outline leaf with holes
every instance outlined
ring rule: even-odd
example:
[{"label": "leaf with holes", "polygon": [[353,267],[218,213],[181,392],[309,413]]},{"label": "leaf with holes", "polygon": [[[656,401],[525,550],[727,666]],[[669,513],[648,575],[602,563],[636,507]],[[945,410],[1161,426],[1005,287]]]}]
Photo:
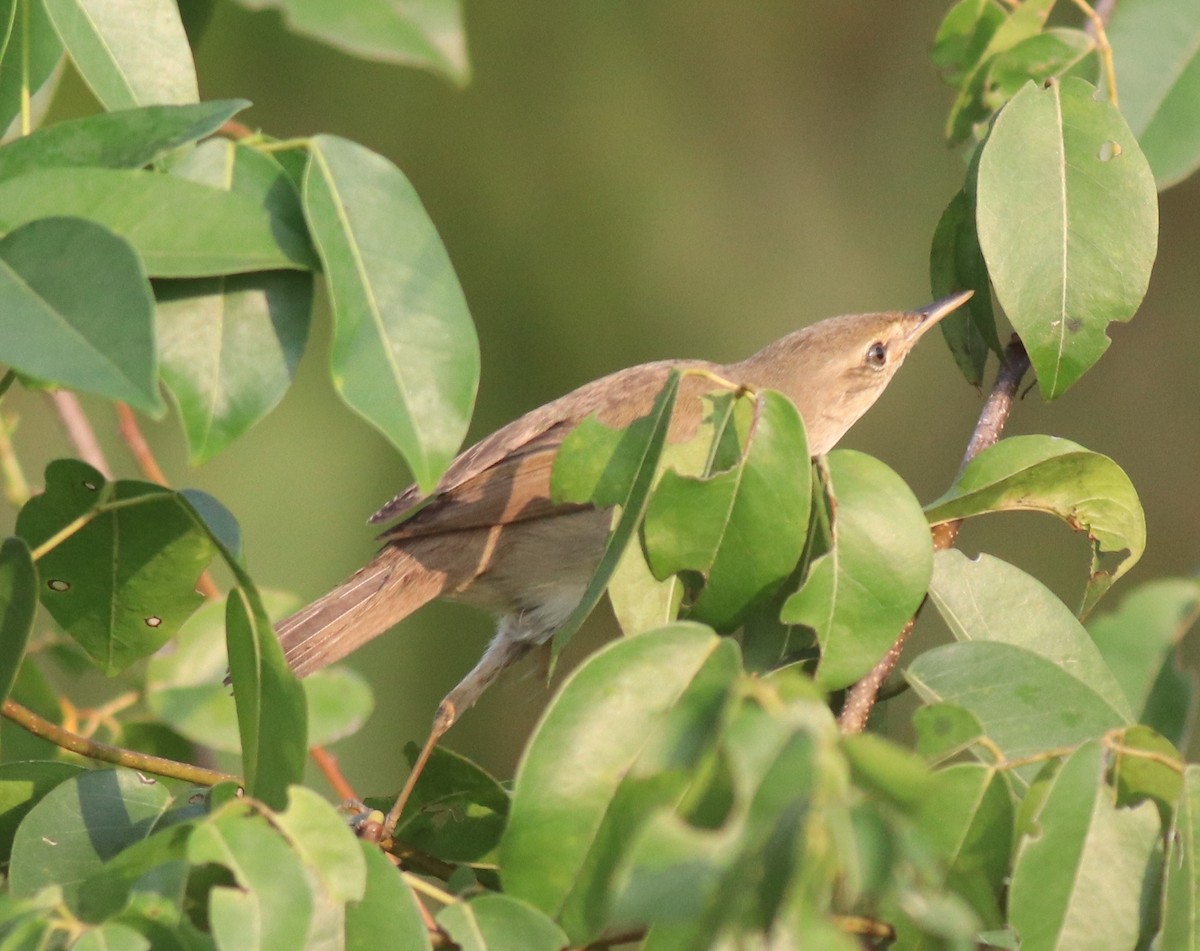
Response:
[{"label": "leaf with holes", "polygon": [[153,484],[126,480],[110,483],[87,464],[74,460],[56,460],[47,467],[45,492],[27,502],[17,517],[17,533],[35,550],[81,519],[85,522],[38,558],[42,603],[58,623],[110,675],[156,650],[167,641],[203,600],[195,590],[196,579],[212,559],[216,549],[186,503],[177,494]]},{"label": "leaf with holes", "polygon": [[1139,144],[1118,110],[1110,103],[1096,100],[1096,88],[1081,79],[1069,78],[1042,88],[1029,82],[999,114],[980,155],[976,207],[978,235],[996,295],[1026,347],[1045,399],[1057,398],[1099,359],[1110,343],[1105,331],[1109,322],[1130,320],[1145,294],[1157,247],[1158,213],[1154,179]]}]

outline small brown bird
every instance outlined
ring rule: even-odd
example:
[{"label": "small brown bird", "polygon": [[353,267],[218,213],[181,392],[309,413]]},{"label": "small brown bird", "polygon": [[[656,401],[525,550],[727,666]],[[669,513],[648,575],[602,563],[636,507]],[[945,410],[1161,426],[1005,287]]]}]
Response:
[{"label": "small brown bird", "polygon": [[[612,512],[579,505],[555,505],[550,498],[550,473],[563,438],[592,413],[608,426],[621,428],[648,412],[672,369],[705,371],[737,385],[780,390],[801,411],[812,455],[826,454],[879,397],[911,349],[927,330],[970,298],[968,290],[916,310],[834,317],[785,336],[741,362],[725,365],[696,360],[665,360],[614,372],[522,416],[458,456],[432,493],[425,497],[412,485],[372,516],[371,523],[404,519],[380,536],[387,543],[370,563],[329,593],[276,626],[289,665],[300,677],[333,663],[439,596],[482,606],[498,616],[497,632],[479,663],[441,703],[427,750],[503,670],[552,635],[581,599],[605,546]],[[702,395],[715,389],[713,379],[694,374],[683,377],[667,439],[683,442],[697,431],[702,418]]]}]

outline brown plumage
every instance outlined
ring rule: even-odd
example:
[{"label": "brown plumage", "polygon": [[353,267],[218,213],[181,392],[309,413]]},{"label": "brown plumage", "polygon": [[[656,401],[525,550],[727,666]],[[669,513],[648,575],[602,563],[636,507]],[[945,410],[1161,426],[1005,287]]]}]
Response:
[{"label": "brown plumage", "polygon": [[[334,662],[439,595],[484,606],[499,616],[497,632],[482,661],[446,699],[438,718],[443,731],[506,666],[551,635],[579,601],[605,544],[611,514],[576,505],[553,505],[549,490],[551,469],[562,439],[583,419],[595,413],[607,426],[622,427],[649,411],[671,368],[704,369],[736,384],[781,390],[795,403],[805,422],[812,454],[825,454],[875,401],[918,339],[935,323],[970,297],[967,291],[916,311],[834,317],[783,337],[743,361],[725,366],[701,361],[662,361],[622,370],[588,384],[519,418],[461,454],[427,498],[412,486],[388,502],[370,521],[402,520],[381,536],[387,544],[368,565],[322,598],[278,624],[277,631],[289,664],[302,676]],[[668,438],[678,442],[695,433],[701,420],[702,394],[715,388],[712,380],[691,374],[683,378]]]}]

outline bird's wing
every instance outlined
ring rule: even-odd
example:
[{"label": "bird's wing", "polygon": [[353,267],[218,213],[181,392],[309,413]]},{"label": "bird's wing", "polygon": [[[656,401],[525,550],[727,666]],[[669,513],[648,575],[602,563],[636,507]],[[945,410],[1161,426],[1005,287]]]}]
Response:
[{"label": "bird's wing", "polygon": [[[515,420],[462,453],[452,463],[432,494],[423,497],[414,485],[394,498],[370,518],[373,523],[405,518],[381,537],[391,541],[439,532],[509,523],[582,508],[578,505],[556,506],[550,501],[550,475],[563,438],[586,417],[595,414],[603,424],[620,429],[649,411],[672,366],[680,366],[678,361],[665,361],[622,370],[586,385]],[[672,428],[687,427],[687,418],[699,414],[681,406]],[[719,371],[716,365],[700,361],[688,361],[684,366]]]}]

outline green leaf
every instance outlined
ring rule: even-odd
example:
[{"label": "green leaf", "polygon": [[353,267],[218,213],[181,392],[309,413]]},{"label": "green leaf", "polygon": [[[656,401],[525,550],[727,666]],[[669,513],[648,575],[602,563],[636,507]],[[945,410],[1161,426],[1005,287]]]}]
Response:
[{"label": "green leaf", "polygon": [[1184,769],[1182,790],[1175,813],[1175,824],[1167,837],[1166,878],[1164,890],[1163,926],[1160,947],[1180,950],[1200,948],[1200,766],[1193,764]]},{"label": "green leaf", "polygon": [[211,889],[208,896],[208,917],[213,937],[220,949],[260,949],[264,951],[286,951],[306,947],[314,911],[314,900],[302,863],[280,835],[259,816],[227,813],[211,821],[199,824],[188,842],[188,857],[193,864],[215,863],[228,868],[235,878],[237,887],[218,886]]},{"label": "green leaf", "polygon": [[119,922],[107,922],[99,926],[86,930],[71,945],[72,951],[147,951],[152,947],[149,939],[129,926]]},{"label": "green leaf", "polygon": [[196,103],[198,90],[194,64],[177,5],[171,0],[125,0],[120,4],[107,3],[102,0],[43,0],[56,29],[81,76],[101,103],[109,110],[151,105]]},{"label": "green leaf", "polygon": [[975,225],[974,198],[965,190],[957,193],[945,210],[935,230],[931,248],[930,267],[933,296],[937,299],[963,289],[972,289],[976,293],[965,305],[939,322],[945,339],[960,369],[970,384],[981,385],[989,349],[1000,352],[986,266],[980,250]]},{"label": "green leaf", "polygon": [[370,843],[359,841],[366,860],[366,889],[362,901],[348,903],[345,912],[345,951],[431,951],[430,936],[425,926],[416,897],[381,849]]},{"label": "green leaf", "polygon": [[1090,618],[1088,629],[1098,649],[1119,681],[1132,708],[1141,720],[1163,666],[1172,662],[1177,648],[1188,631],[1200,618],[1200,583],[1191,579],[1158,579],[1140,586],[1123,598],[1117,611]]},{"label": "green leaf", "polygon": [[[262,419],[285,395],[307,341],[312,307],[312,275],[296,271],[273,271],[157,283],[158,325],[163,379],[176,401],[188,440],[190,461],[195,465],[206,461]],[[272,218],[295,235],[307,232],[297,192],[282,168],[265,154],[222,140],[203,143],[171,170],[174,175],[250,198],[270,211]]]},{"label": "green leaf", "polygon": [[646,510],[642,536],[650,565],[658,579],[689,570],[701,573],[706,583],[687,616],[720,630],[733,630],[752,609],[773,595],[794,570],[804,548],[810,511],[811,469],[803,424],[795,407],[782,394],[766,390],[757,396],[747,430],[739,435],[740,448],[732,465],[696,478],[669,469],[663,473]]},{"label": "green leaf", "polygon": [[[1,38],[11,23],[11,32],[7,34],[7,45],[0,41],[0,54],[4,67],[0,72],[0,136],[6,139],[33,129],[44,115],[62,72],[63,47],[43,3],[36,2],[22,5],[19,0],[5,0],[0,5],[0,23],[6,28],[0,31]],[[31,128],[27,131],[21,128],[21,102],[27,90],[31,100]],[[27,49],[27,68],[17,68]],[[28,11],[28,17],[17,14],[23,9]]]},{"label": "green leaf", "polygon": [[1004,10],[990,0],[958,0],[947,13],[940,24],[930,53],[933,64],[943,73],[943,78],[950,85],[958,89],[977,67],[998,27],[1005,22]]},{"label": "green leaf", "polygon": [[361,0],[354,6],[352,16],[344,8],[314,0],[238,0],[250,10],[278,8],[292,29],[342,51],[367,59],[427,69],[445,76],[461,86],[470,79],[460,0],[423,0],[419,3],[391,4],[378,0]]},{"label": "green leaf", "polygon": [[85,768],[72,763],[49,761],[21,761],[0,764],[0,862],[9,863],[14,837],[20,822],[43,797],[61,783],[80,774]]},{"label": "green leaf", "polygon": [[[971,560],[955,549],[936,553],[929,596],[958,641],[988,641],[1011,644],[1031,650],[1071,673],[1130,721],[1135,714],[1116,677],[1089,635],[1071,611],[1045,586],[1019,569],[984,553]],[[1019,625],[1011,622],[1019,616]]]},{"label": "green leaf", "polygon": [[7,537],[0,544],[0,704],[9,696],[17,677],[33,626],[38,600],[38,575],[27,544],[21,538]]},{"label": "green leaf", "polygon": [[705,753],[738,674],[737,645],[696,624],[682,623],[608,645],[572,674],[549,707],[518,769],[510,818],[501,847],[506,893],[529,902],[560,923],[575,943],[581,943],[606,923],[612,874],[634,829],[658,808],[675,804],[690,783],[689,770]]},{"label": "green leaf", "polygon": [[288,791],[288,809],[273,816],[274,825],[287,839],[310,873],[321,881],[332,900],[339,904],[349,901],[361,901],[364,897],[367,876],[366,863],[357,840],[343,817],[323,798],[311,790],[301,786],[293,786]]},{"label": "green leaf", "polygon": [[983,103],[997,111],[1007,102],[1030,80],[1040,83],[1066,75],[1081,63],[1095,48],[1095,41],[1080,29],[1052,28],[1023,40],[993,58],[988,65],[984,84]]},{"label": "green leaf", "polygon": [[230,591],[227,601],[226,639],[231,679],[233,683],[247,792],[279,810],[286,803],[288,787],[302,780],[307,754],[307,713],[303,688],[288,667],[257,591],[246,586]]},{"label": "green leaf", "polygon": [[325,271],[334,314],[334,339],[331,360],[334,383],[344,401],[384,434],[402,452],[423,492],[431,491],[465,435],[479,373],[478,344],[467,306],[448,256],[412,185],[391,162],[359,145],[334,136],[322,135],[312,139],[303,190],[304,210]]},{"label": "green leaf", "polygon": [[0,243],[0,361],[40,379],[127,402],[156,416],[164,409],[157,388],[157,371],[151,290],[138,256],[126,241],[97,224],[78,218],[48,218],[11,230]]},{"label": "green leaf", "polygon": [[[187,620],[171,643],[151,657],[147,667],[145,691],[149,711],[186,739],[218,751],[237,753],[241,750],[234,696],[222,681],[228,668],[224,635],[225,604],[209,601]],[[310,745],[324,745],[356,732],[370,713],[374,702],[368,685],[361,675],[346,667],[331,667],[316,673],[301,681],[309,711]],[[296,606],[294,597],[267,591],[261,594],[270,617],[281,617]]]},{"label": "green leaf", "polygon": [[17,517],[17,533],[35,549],[78,519],[87,518],[85,524],[39,558],[42,602],[53,617],[107,673],[113,674],[161,647],[203,600],[195,591],[196,579],[211,560],[215,549],[180,496],[155,484],[124,480],[109,484],[95,469],[75,459],[51,461],[45,473],[46,492],[28,501]]},{"label": "green leaf", "polygon": [[147,838],[173,800],[166,787],[154,779],[130,769],[106,769],[82,773],[63,782],[45,795],[20,823],[13,844],[9,883],[15,897],[30,897],[51,883],[70,891],[124,849]]},{"label": "green leaf", "polygon": [[1037,833],[1023,839],[1018,846],[1013,867],[1008,912],[1010,921],[1021,936],[1021,949],[1132,948],[1139,945],[1142,916],[1141,897],[1150,873],[1159,834],[1158,814],[1150,803],[1132,809],[1116,807],[1112,791],[1104,781],[1104,755],[1099,743],[1087,743],[1067,759],[1055,775],[1047,797],[1036,813]]},{"label": "green leaf", "polygon": [[1154,800],[1165,823],[1169,825],[1182,786],[1182,774],[1186,764],[1183,757],[1171,742],[1150,728],[1142,725],[1133,725],[1113,738],[1116,744],[1112,763],[1111,780],[1117,790],[1117,804],[1121,806],[1135,805],[1147,799]]},{"label": "green leaf", "polygon": [[[413,790],[396,831],[396,837],[414,847],[448,862],[463,863],[495,862],[495,851],[506,823],[510,805],[510,796],[494,777],[467,758],[438,746],[434,751]],[[405,756],[411,768],[419,751],[414,743],[405,746]],[[390,800],[380,804],[382,812],[392,804]]]},{"label": "green leaf", "polygon": [[214,133],[227,120],[250,105],[246,99],[233,99],[177,106],[151,106],[100,114],[57,123],[0,146],[0,181],[39,169],[87,166],[121,169],[137,169],[159,160],[173,150]]},{"label": "green leaf", "polygon": [[890,647],[925,595],[932,569],[932,547],[929,532],[912,491],[897,474],[880,461],[859,452],[839,449],[828,455],[828,479],[825,490],[833,516],[833,548],[812,561],[804,585],[785,604],[780,618],[786,623],[807,625],[815,630],[822,648],[816,679],[829,691],[849,685],[866,673]]},{"label": "green leaf", "polygon": [[[1076,746],[1109,731],[1129,724],[1129,719],[1075,675],[1028,648],[999,642],[973,641],[940,646],[915,658],[905,676],[925,703],[951,703],[969,711],[976,718],[993,745],[999,747],[1008,759],[1018,759],[1051,750]],[[1023,767],[1017,772],[1027,783],[1037,765]]]},{"label": "green leaf", "polygon": [[931,794],[923,799],[917,825],[948,863],[947,883],[970,904],[987,927],[999,927],[1005,921],[1001,909],[1013,843],[1014,809],[1011,792],[1003,774],[984,764],[961,763],[950,766],[936,774],[937,785]]},{"label": "green leaf", "polygon": [[461,951],[558,951],[570,943],[565,933],[548,918],[531,905],[503,894],[485,894],[468,901],[458,902],[443,909],[437,916],[437,921]]},{"label": "green leaf", "polygon": [[980,157],[977,190],[977,223],[979,240],[998,299],[1027,348],[1044,398],[1057,398],[1099,359],[1110,343],[1105,331],[1110,321],[1128,321],[1142,302],[1156,253],[1158,217],[1154,178],[1132,132],[1114,105],[1095,99],[1095,88],[1081,79],[1071,78],[1041,88],[1029,82],[997,117]]},{"label": "green leaf", "polygon": [[157,322],[162,378],[175,400],[184,426],[191,465],[203,464],[264,418],[284,398],[307,340],[312,301],[313,283],[311,274],[294,271],[269,271],[249,274],[156,283]]},{"label": "green leaf", "polygon": [[950,703],[934,703],[917,709],[913,715],[913,726],[917,734],[916,752],[934,762],[946,760],[968,749],[984,734],[983,727],[972,713],[964,708]]},{"label": "green leaf", "polygon": [[310,269],[315,265],[306,236],[292,230],[258,202],[244,195],[198,185],[174,176],[145,171],[92,168],[50,168],[37,170],[0,182],[0,230],[10,231],[37,219],[58,216],[74,216],[94,221],[124,238],[140,253],[146,272],[155,277],[194,277],[274,269]]},{"label": "green leaf", "polygon": [[551,476],[551,492],[553,500],[580,503],[591,502],[601,508],[617,505],[621,509],[592,577],[579,603],[555,631],[552,643],[552,662],[598,603],[646,511],[654,479],[666,441],[680,384],[680,374],[672,370],[648,413],[619,432],[610,430],[590,416],[565,437],[555,458]]},{"label": "green leaf", "polygon": [[1200,94],[1200,9],[1190,0],[1124,0],[1114,8],[1107,32],[1113,51],[1122,112],[1140,143],[1161,190],[1186,178],[1200,166],[1200,126],[1195,105]]},{"label": "green leaf", "polygon": [[926,507],[926,515],[931,525],[994,511],[1041,511],[1062,518],[1073,530],[1086,532],[1092,543],[1092,565],[1080,615],[1085,616],[1112,584],[1138,562],[1145,548],[1145,519],[1137,493],[1127,475],[1111,459],[1062,438],[1043,436],[1021,436],[1005,439],[982,451],[962,470],[947,493]]}]

